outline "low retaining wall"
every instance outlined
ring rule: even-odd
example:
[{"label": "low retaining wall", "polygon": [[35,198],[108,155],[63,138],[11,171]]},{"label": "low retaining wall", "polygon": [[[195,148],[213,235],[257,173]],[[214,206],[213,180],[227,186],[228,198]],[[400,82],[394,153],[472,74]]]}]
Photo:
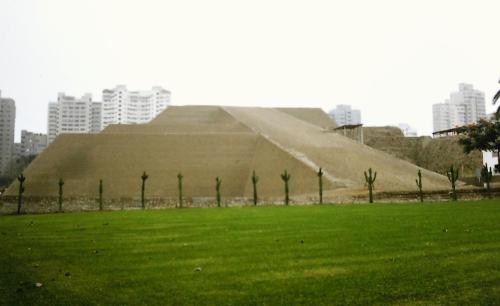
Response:
[{"label": "low retaining wall", "polygon": [[[42,197],[31,196],[22,198],[21,213],[45,213],[58,212],[59,208],[58,197]],[[85,197],[70,197],[63,198],[62,211],[97,211],[100,209],[98,199]],[[119,199],[103,199],[103,210],[115,210],[138,209],[142,209],[140,198],[121,198]],[[145,209],[175,208],[179,206],[178,202],[178,198],[147,198],[145,201]],[[18,198],[14,196],[4,196],[0,198],[0,214],[12,214],[17,212]],[[186,198],[183,202],[183,207],[216,207],[217,205],[214,198]],[[222,199],[221,206],[225,207],[232,206],[241,206],[250,203],[247,199],[241,198],[232,198],[230,201]]]},{"label": "low retaining wall", "polygon": [[[374,194],[374,201],[379,202],[419,202],[420,200],[418,192],[411,191],[413,192],[378,192]],[[489,193],[484,189],[457,189],[457,196],[459,200],[477,200],[495,198],[500,197],[500,188],[492,188]],[[442,191],[436,191],[424,192],[424,201],[447,201],[451,200],[451,193],[447,189]],[[368,194],[363,196],[355,196],[355,201],[359,202],[368,201]]]},{"label": "low retaining wall", "polygon": [[[39,197],[32,196],[28,197],[23,197],[21,213],[50,213],[59,211],[58,197]],[[85,197],[69,197],[63,199],[62,211],[99,211],[99,206],[98,199]],[[396,202],[419,202],[419,192],[374,192],[374,201],[387,203]],[[142,208],[140,198],[122,198],[118,199],[103,199],[103,210],[130,210]],[[492,198],[500,198],[500,188],[494,188],[489,194],[483,189],[471,189],[457,190],[459,200],[476,200]],[[174,208],[178,207],[178,198],[149,198],[144,200],[146,209],[153,209]],[[0,214],[14,214],[17,212],[18,198],[14,196],[2,196],[0,199]],[[186,198],[183,203],[183,207],[193,208],[200,207],[217,207],[214,197],[207,197],[205,198]],[[364,194],[350,197],[328,198],[323,199],[325,203],[368,203],[368,191]],[[237,198],[223,199],[220,205],[224,207],[249,206],[253,205],[253,200],[249,198]],[[450,196],[449,191],[440,191],[424,192],[424,201],[450,201]],[[292,197],[289,202],[293,205],[297,205],[318,204],[318,197],[311,196],[305,197]],[[258,205],[282,205],[284,204],[282,199],[263,199]]]}]

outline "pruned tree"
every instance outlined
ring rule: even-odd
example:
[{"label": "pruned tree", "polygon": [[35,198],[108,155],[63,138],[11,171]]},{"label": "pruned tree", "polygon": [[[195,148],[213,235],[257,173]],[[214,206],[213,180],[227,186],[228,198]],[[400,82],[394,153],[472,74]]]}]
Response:
[{"label": "pruned tree", "polygon": [[319,182],[319,203],[322,204],[323,204],[323,182],[322,178],[324,174],[321,167],[320,167],[317,173],[318,178]]},{"label": "pruned tree", "polygon": [[450,181],[452,189],[451,192],[451,197],[453,201],[457,201],[458,197],[457,198],[456,187],[456,183],[458,180],[459,176],[459,172],[458,168],[454,168],[453,164],[447,172],[447,176],[449,181]]},{"label": "pruned tree", "polygon": [[253,200],[254,206],[256,206],[258,202],[257,185],[259,178],[256,174],[255,170],[253,170],[252,176],[251,181],[252,179],[253,189]]},{"label": "pruned tree", "polygon": [[183,206],[183,187],[182,183],[183,175],[180,173],[179,172],[177,176],[178,180],[178,185],[179,207],[182,208]]},{"label": "pruned tree", "polygon": [[288,206],[289,204],[289,181],[291,177],[291,175],[285,169],[284,173],[281,174],[281,177],[284,183],[285,191],[285,205]]},{"label": "pruned tree", "polygon": [[24,183],[27,177],[25,177],[22,172],[20,175],[18,175],[17,179],[19,183],[18,200],[17,214],[19,215],[21,212],[22,201],[24,190],[25,192]]},{"label": "pruned tree", "polygon": [[418,190],[420,202],[423,202],[424,198],[423,193],[422,174],[420,169],[419,168],[417,175],[416,183]]},{"label": "pruned tree", "polygon": [[368,186],[369,194],[369,203],[373,203],[373,194],[374,184],[377,176],[377,172],[375,172],[373,173],[371,168],[369,168],[367,173],[365,170],[364,173],[366,184]]},{"label": "pruned tree", "polygon": [[63,179],[61,177],[58,182],[59,189],[58,196],[59,196],[58,198],[59,212],[62,212],[63,200],[63,187],[65,183]]},{"label": "pruned tree", "polygon": [[216,195],[217,207],[221,207],[221,196],[220,192],[221,180],[219,177],[216,177]]},{"label": "pruned tree", "polygon": [[103,181],[101,178],[99,181],[99,210],[102,211],[103,209]]},{"label": "pruned tree", "polygon": [[144,171],[141,177],[142,181],[141,194],[141,203],[142,209],[145,209],[145,187],[146,181],[148,178],[149,177],[145,171]]}]

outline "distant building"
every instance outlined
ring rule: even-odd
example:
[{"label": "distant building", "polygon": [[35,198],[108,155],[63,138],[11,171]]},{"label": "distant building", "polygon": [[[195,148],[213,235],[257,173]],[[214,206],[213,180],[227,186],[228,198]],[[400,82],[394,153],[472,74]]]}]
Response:
[{"label": "distant building", "polygon": [[37,155],[41,153],[48,145],[48,137],[46,134],[30,132],[22,129],[21,134],[20,155],[25,156]]},{"label": "distant building", "polygon": [[170,103],[171,92],[160,87],[154,87],[150,90],[144,91],[130,91],[123,85],[119,85],[112,89],[104,89],[102,93],[103,105],[102,127],[104,128],[111,124],[132,124],[147,123],[168,107]]},{"label": "distant building", "polygon": [[21,143],[14,143],[12,153],[12,160],[15,160],[21,157],[22,155]]},{"label": "distant building", "polygon": [[334,119],[338,126],[351,125],[356,125],[361,124],[361,114],[360,110],[352,109],[350,105],[337,105],[335,109],[331,110],[329,113],[330,117]]},{"label": "distant building", "polygon": [[409,124],[404,123],[400,123],[398,126],[401,130],[403,133],[405,137],[417,137],[418,135],[417,130],[408,125]]},{"label": "distant building", "polygon": [[15,100],[8,98],[2,98],[0,90],[0,175],[4,175],[11,160],[13,152],[14,146],[14,139],[15,121],[16,113]]},{"label": "distant building", "polygon": [[500,175],[500,170],[499,155],[497,151],[492,152],[488,151],[482,151],[483,159],[483,164],[487,164],[489,166],[488,167],[492,169],[493,175]]},{"label": "distant building", "polygon": [[79,98],[72,97],[59,92],[57,102],[50,102],[48,106],[48,126],[47,130],[48,136],[48,143],[51,143],[59,134],[68,133],[97,133],[102,130],[101,121],[102,103],[93,101],[91,94],[86,94]]},{"label": "distant building", "polygon": [[441,131],[477,122],[480,118],[486,118],[485,98],[484,93],[473,88],[473,85],[461,83],[457,92],[453,92],[450,94],[450,98],[443,103],[433,104],[433,132]]}]

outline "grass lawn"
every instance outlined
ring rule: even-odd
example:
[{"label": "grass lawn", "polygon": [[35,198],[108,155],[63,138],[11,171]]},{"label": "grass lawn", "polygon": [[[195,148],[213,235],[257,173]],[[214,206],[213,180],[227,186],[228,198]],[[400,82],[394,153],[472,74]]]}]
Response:
[{"label": "grass lawn", "polygon": [[295,304],[423,305],[434,304],[463,305],[467,304],[500,305],[500,200],[451,203],[348,205],[187,209],[52,214],[46,215],[0,216],[0,305],[113,305],[134,304],[155,305],[169,304],[182,305],[205,304],[211,305],[242,304],[288,305]]}]

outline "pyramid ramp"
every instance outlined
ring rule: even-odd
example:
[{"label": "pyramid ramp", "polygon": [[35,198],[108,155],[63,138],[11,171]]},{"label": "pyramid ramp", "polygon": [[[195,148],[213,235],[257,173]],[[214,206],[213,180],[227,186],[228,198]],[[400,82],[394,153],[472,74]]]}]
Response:
[{"label": "pyramid ramp", "polygon": [[[315,124],[305,121],[278,109],[247,107],[224,107],[224,109],[238,121],[282,148],[305,163],[317,167],[323,167],[332,180],[353,190],[363,190],[365,186],[364,171],[371,168],[378,173],[377,180],[375,184],[377,190],[390,191],[408,191],[415,190],[415,179],[419,168],[411,163],[398,159],[390,155],[354,141],[346,137],[328,131]],[[449,183],[446,177],[422,168],[423,181],[427,190],[442,190],[449,188]]]}]

